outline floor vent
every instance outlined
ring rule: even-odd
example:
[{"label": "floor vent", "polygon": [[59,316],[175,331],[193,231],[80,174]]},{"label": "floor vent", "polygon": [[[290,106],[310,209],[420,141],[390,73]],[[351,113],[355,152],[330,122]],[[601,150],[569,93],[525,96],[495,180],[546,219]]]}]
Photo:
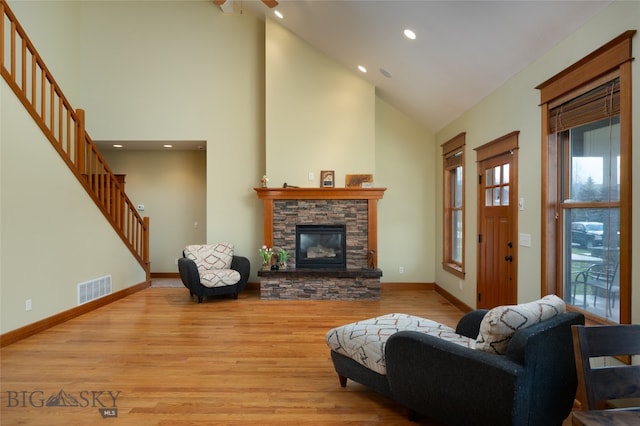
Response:
[{"label": "floor vent", "polygon": [[78,284],[78,305],[80,305],[99,298],[112,292],[111,274],[103,277],[98,278],[84,282]]}]

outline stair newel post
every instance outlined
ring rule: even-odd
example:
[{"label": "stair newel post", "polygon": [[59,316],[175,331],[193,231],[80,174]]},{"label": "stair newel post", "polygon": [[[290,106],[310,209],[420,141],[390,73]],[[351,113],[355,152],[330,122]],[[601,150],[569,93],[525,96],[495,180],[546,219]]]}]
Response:
[{"label": "stair newel post", "polygon": [[76,138],[75,161],[76,166],[79,172],[82,174],[88,173],[86,169],[86,152],[85,141],[86,137],[85,124],[85,111],[82,109],[76,109],[76,115],[77,119],[76,124]]},{"label": "stair newel post", "polygon": [[150,274],[150,270],[149,247],[149,232],[150,220],[148,216],[144,216],[143,219],[143,233],[142,237],[143,249],[143,262],[145,266],[146,272],[146,279],[149,283],[151,279]]}]

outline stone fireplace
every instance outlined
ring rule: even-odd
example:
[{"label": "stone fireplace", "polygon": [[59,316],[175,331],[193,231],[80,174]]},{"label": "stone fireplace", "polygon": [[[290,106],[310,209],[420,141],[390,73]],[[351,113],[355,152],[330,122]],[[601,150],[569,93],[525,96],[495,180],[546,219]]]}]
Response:
[{"label": "stone fireplace", "polygon": [[[288,262],[289,266],[286,270],[272,271],[259,271],[261,294],[261,298],[280,299],[346,299],[379,298],[380,279],[382,272],[376,268],[377,262],[377,201],[382,198],[385,188],[255,188],[259,198],[264,201],[264,243],[270,247],[287,249],[292,254]],[[332,225],[343,226],[345,230],[344,245],[345,265],[312,265],[311,267],[299,266],[296,250],[296,228],[308,225]]]}]

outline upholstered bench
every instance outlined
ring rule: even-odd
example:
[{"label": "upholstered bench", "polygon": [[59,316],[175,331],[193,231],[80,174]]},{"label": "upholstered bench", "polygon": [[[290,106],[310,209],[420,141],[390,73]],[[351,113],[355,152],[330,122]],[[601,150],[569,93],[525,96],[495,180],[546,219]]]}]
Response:
[{"label": "upholstered bench", "polygon": [[475,339],[457,334],[453,328],[425,318],[401,313],[393,313],[360,321],[334,328],[327,333],[326,338],[327,343],[331,350],[355,361],[367,368],[382,375],[386,375],[385,348],[387,340],[390,336],[400,331],[414,331],[434,336],[470,348],[475,348]]}]

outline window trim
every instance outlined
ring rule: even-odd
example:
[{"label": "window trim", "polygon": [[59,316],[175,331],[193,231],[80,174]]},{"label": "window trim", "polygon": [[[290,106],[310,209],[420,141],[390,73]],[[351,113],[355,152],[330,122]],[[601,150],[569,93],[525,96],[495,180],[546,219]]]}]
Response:
[{"label": "window trim", "polygon": [[[620,324],[631,323],[631,257],[632,193],[631,182],[632,106],[631,77],[632,45],[631,40],[637,31],[630,29],[538,86],[541,96],[542,130],[542,225],[541,229],[542,249],[542,265],[541,294],[562,294],[562,268],[557,262],[560,252],[561,235],[558,235],[556,219],[560,213],[558,202],[558,157],[556,135],[550,132],[550,110],[553,105],[565,100],[569,100],[578,90],[583,91],[605,76],[618,74],[620,78],[620,165],[621,172],[620,197]],[[603,318],[584,312],[589,319],[596,323],[606,323]]]},{"label": "window trim", "polygon": [[[443,255],[442,266],[444,270],[449,272],[460,278],[465,278],[465,242],[466,228],[465,224],[466,220],[465,205],[466,184],[465,179],[465,142],[466,133],[462,132],[448,141],[442,144],[443,172]],[[462,205],[460,209],[462,213],[461,262],[457,262],[453,260],[452,228],[452,205],[451,194],[451,171],[459,166],[462,166],[462,193],[461,195]],[[448,160],[459,154],[461,152],[461,159],[459,164],[449,165]]]}]

